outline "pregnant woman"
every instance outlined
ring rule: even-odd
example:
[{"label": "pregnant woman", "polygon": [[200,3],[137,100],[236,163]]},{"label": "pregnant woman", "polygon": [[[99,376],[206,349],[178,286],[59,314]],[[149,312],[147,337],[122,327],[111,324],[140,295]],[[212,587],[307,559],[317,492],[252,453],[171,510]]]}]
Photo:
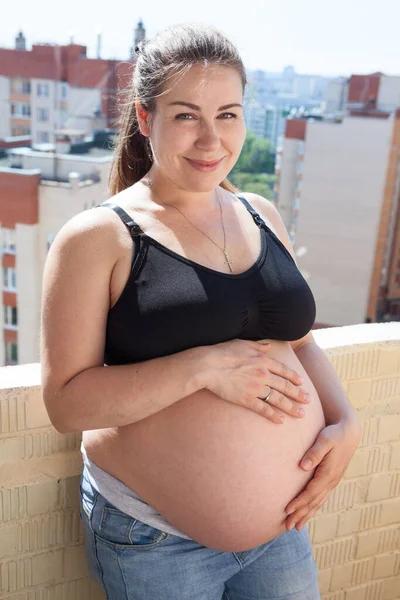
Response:
[{"label": "pregnant woman", "polygon": [[236,49],[218,30],[185,24],[172,27],[136,48],[138,56],[131,89],[125,106],[110,179],[111,200],[74,217],[61,229],[49,252],[44,275],[41,346],[43,395],[52,423],[61,432],[83,431],[82,449],[84,462],[81,484],[81,510],[89,569],[110,600],[316,600],[319,596],[316,568],[305,523],[315,514],[342,476],[359,442],[358,420],[325,353],[316,344],[310,331],[316,317],[313,294],[296,266],[290,241],[280,216],[271,203],[256,194],[239,194],[226,178],[239,157],[246,135],[243,106],[246,73]]}]

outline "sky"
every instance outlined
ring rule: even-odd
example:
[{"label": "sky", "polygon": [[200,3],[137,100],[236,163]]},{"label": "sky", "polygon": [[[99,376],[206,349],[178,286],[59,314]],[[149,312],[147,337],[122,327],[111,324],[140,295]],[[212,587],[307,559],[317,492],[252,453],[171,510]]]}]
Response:
[{"label": "sky", "polygon": [[0,31],[0,47],[14,47],[14,39],[19,30],[23,30],[29,48],[32,43],[44,42],[66,44],[72,35],[75,43],[86,45],[88,56],[95,58],[97,31],[102,30],[102,58],[127,59],[138,19],[143,19],[147,38],[151,38],[159,31],[170,25],[187,21],[210,24],[218,28],[236,44],[246,68],[278,72],[288,65],[293,65],[298,73],[334,76],[369,73],[380,71],[389,75],[400,75],[400,0],[336,0],[328,2],[323,0],[223,0],[150,0],[139,2],[116,0],[109,2],[98,2],[71,0],[62,3],[46,0],[20,0],[7,3],[7,10],[1,10]]}]

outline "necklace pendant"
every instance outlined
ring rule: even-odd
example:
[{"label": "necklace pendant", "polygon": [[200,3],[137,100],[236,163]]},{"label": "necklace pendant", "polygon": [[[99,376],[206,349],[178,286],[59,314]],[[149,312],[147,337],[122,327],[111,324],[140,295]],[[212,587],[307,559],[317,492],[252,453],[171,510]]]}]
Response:
[{"label": "necklace pendant", "polygon": [[227,251],[223,251],[226,259],[225,264],[228,264],[228,266],[230,270],[231,273],[233,273],[233,269],[231,265],[234,264],[230,260],[226,252]]}]

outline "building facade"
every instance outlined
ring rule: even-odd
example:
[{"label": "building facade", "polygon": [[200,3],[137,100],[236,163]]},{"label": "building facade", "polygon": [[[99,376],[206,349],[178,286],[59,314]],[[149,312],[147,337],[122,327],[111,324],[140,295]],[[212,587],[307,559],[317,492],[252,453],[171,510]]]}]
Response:
[{"label": "building facade", "polygon": [[[99,127],[115,128],[118,117],[118,96],[120,91],[129,87],[134,67],[134,59],[123,62],[98,58],[94,59],[87,58],[87,46],[71,43],[67,45],[35,44],[31,49],[27,51],[25,38],[21,32],[17,37],[15,49],[0,48],[0,101],[2,108],[0,116],[0,139],[21,136],[30,136],[33,144],[54,143],[56,130],[67,128],[79,129],[88,134]],[[139,40],[145,39],[145,30],[141,21],[135,31],[134,44]]]},{"label": "building facade", "polygon": [[277,189],[277,207],[291,236],[296,251],[299,267],[315,294],[317,305],[317,323],[334,326],[388,320],[400,320],[400,234],[399,211],[400,177],[400,104],[398,77],[391,83],[386,76],[375,74],[371,76],[354,76],[343,82],[346,92],[342,119],[320,119],[288,118],[284,139],[278,151],[276,170],[280,180]]},{"label": "building facade", "polygon": [[[53,153],[35,152],[23,147],[9,159],[14,163],[19,162],[19,168],[0,167],[0,243],[2,259],[2,309],[0,313],[0,365],[21,364],[39,362],[39,336],[43,270],[48,250],[57,233],[67,221],[77,214],[105,201],[108,197],[107,182],[112,154],[102,153],[98,156],[53,155]],[[56,171],[57,179],[53,176]]]}]

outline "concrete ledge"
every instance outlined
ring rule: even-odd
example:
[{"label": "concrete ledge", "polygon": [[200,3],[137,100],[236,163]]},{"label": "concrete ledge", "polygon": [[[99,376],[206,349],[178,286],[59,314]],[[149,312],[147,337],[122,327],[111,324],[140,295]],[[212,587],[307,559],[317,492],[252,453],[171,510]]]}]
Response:
[{"label": "concrete ledge", "polygon": [[319,346],[327,350],[333,348],[341,347],[342,348],[347,348],[365,344],[372,344],[396,342],[400,342],[400,322],[361,324],[335,328],[317,329],[312,332]]}]

